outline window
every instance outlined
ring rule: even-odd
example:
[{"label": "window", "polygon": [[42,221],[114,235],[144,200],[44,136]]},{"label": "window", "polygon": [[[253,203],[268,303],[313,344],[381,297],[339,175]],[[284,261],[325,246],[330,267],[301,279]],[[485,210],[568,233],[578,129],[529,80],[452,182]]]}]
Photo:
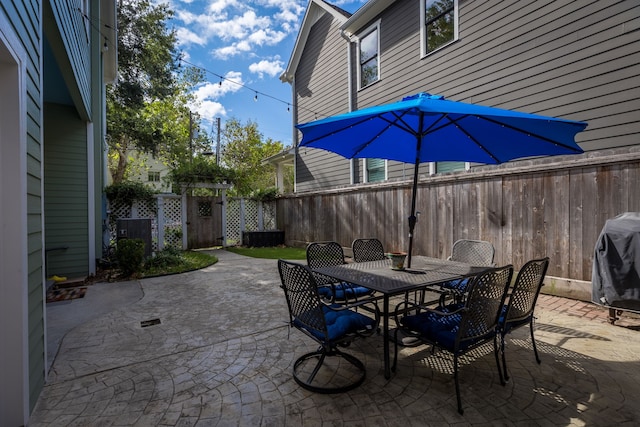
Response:
[{"label": "window", "polygon": [[363,88],[379,80],[380,76],[379,51],[379,22],[367,29],[359,39],[359,87]]},{"label": "window", "polygon": [[157,172],[149,171],[148,176],[148,181],[151,182],[160,182],[160,172]]},{"label": "window", "polygon": [[469,170],[471,164],[468,162],[446,161],[440,162],[429,163],[429,171],[430,175],[438,173],[442,173],[458,171],[462,171]]},{"label": "window", "polygon": [[387,180],[386,171],[386,161],[383,159],[365,159],[366,182],[379,182]]},{"label": "window", "polygon": [[423,0],[420,6],[424,7],[424,13],[422,13],[422,54],[426,55],[456,40],[458,36],[458,0]]}]

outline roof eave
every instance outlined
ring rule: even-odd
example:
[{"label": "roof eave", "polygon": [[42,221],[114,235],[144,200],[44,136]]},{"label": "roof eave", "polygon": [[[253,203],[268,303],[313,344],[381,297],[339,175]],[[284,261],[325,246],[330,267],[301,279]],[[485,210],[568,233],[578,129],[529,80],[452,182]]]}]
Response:
[{"label": "roof eave", "polygon": [[311,28],[318,18],[325,13],[330,13],[337,20],[343,22],[347,21],[348,17],[341,13],[340,10],[334,7],[322,0],[310,0],[306,10],[304,16],[289,62],[286,69],[279,77],[283,83],[293,83],[294,77],[298,66]]},{"label": "roof eave", "polygon": [[397,0],[370,0],[359,9],[348,19],[344,22],[340,28],[347,36],[351,36],[355,34],[371,21],[376,18],[386,9]]}]

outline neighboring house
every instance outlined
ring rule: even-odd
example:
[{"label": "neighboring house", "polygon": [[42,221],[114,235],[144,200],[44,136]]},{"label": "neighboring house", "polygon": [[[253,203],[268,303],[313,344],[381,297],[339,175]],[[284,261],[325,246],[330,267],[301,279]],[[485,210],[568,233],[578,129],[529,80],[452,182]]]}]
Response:
[{"label": "neighboring house", "polygon": [[281,194],[293,191],[295,193],[295,181],[294,184],[294,189],[288,188],[291,185],[287,185],[287,175],[291,174],[291,168],[293,167],[295,154],[295,148],[289,147],[281,152],[267,158],[262,161],[263,164],[269,164],[274,166],[276,173],[275,186]]},{"label": "neighboring house", "polygon": [[160,160],[147,153],[138,153],[136,150],[129,153],[129,157],[135,157],[136,166],[132,167],[128,180],[141,182],[157,191],[161,193],[172,193],[171,183],[166,179],[171,169]]},{"label": "neighboring house", "polygon": [[[443,95],[448,99],[588,122],[588,129],[577,136],[577,141],[585,151],[603,150],[640,144],[640,88],[640,34],[637,30],[640,20],[640,4],[636,2],[597,2],[514,0],[495,2],[478,2],[458,0],[371,0],[352,15],[321,0],[310,0],[290,61],[280,79],[293,87],[294,125],[367,107],[401,100],[405,96],[423,92]],[[335,188],[370,182],[408,179],[413,165],[377,159],[348,160],[324,150],[301,148],[295,154],[296,192]],[[421,166],[421,175],[469,169],[475,166],[455,161]]]},{"label": "neighboring house", "polygon": [[85,276],[95,272],[96,259],[101,256],[102,240],[103,187],[106,175],[105,148],[105,85],[116,78],[116,0],[33,0],[0,1],[0,161],[0,321],[2,325],[0,359],[0,418],[2,426],[25,426],[46,380],[46,329],[45,278],[51,274]]}]

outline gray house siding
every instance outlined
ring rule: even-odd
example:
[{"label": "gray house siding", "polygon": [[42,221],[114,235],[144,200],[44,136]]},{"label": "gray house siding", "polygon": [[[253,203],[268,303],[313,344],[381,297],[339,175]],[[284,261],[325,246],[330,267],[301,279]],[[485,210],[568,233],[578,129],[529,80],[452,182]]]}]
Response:
[{"label": "gray house siding", "polygon": [[[340,35],[338,22],[326,12],[313,26],[295,77],[296,98],[299,123],[348,111],[347,45]],[[346,185],[350,184],[349,161],[337,155],[325,151],[301,149],[298,153],[296,177],[298,191],[306,191],[322,188],[328,185]]]},{"label": "gray house siding", "polygon": [[[640,105],[640,3],[631,1],[615,2],[592,1],[586,2],[526,0],[494,2],[459,1],[459,40],[421,58],[420,39],[420,1],[397,0],[375,19],[380,19],[380,57],[381,79],[367,88],[352,91],[353,108],[358,109],[399,100],[404,96],[424,91],[444,95],[449,99],[589,122],[588,129],[576,137],[585,152],[640,144],[640,122],[638,113]],[[344,185],[340,170],[348,170],[349,162],[335,161],[332,175],[325,173],[321,183],[298,186],[298,190],[317,188],[336,188]],[[333,74],[307,68],[298,70],[297,79],[323,78],[332,83]],[[388,176],[391,181],[406,178],[407,166],[389,161]],[[307,168],[309,177],[316,177],[316,164],[306,163],[297,168]],[[318,107],[314,95],[304,103],[312,111]],[[374,20],[359,24],[361,30],[366,29]],[[342,49],[346,41],[337,38],[337,42]],[[423,164],[421,174],[426,175],[429,169]],[[340,113],[349,108],[346,102]],[[317,42],[310,37],[309,44]]]},{"label": "gray house siding", "polygon": [[[46,104],[44,118],[46,143],[44,149],[45,157],[44,170],[46,178],[45,183],[45,222],[47,250],[51,250],[47,255],[47,276],[56,275],[74,278],[87,276],[88,272],[88,215],[87,154],[87,131],[86,122],[80,120],[74,108],[53,104]],[[55,248],[67,248],[59,250]]]},{"label": "gray house siding", "polygon": [[[26,207],[27,241],[25,254],[27,270],[27,329],[26,333],[28,354],[28,411],[32,409],[44,384],[44,331],[42,279],[43,278],[42,217],[41,130],[41,78],[40,71],[41,47],[39,6],[36,2],[0,2],[0,11],[12,25],[11,31],[15,33],[27,55],[23,80],[26,86],[25,106],[26,110],[26,177],[15,177],[15,181],[4,185],[17,185],[21,182],[26,182]],[[23,409],[19,403],[12,407],[2,407],[3,412],[7,410],[12,412],[8,416],[13,420]],[[7,296],[17,305],[22,304],[20,293]],[[8,390],[20,399],[20,388]],[[19,367],[3,365],[3,370],[15,370]],[[13,346],[3,340],[5,350]]]}]

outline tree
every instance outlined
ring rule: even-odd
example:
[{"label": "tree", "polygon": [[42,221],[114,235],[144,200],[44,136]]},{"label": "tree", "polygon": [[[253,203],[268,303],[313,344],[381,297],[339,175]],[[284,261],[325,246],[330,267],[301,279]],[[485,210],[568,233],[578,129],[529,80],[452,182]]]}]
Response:
[{"label": "tree", "polygon": [[261,191],[274,186],[275,180],[275,171],[273,166],[263,164],[262,160],[283,151],[283,144],[268,138],[263,142],[263,135],[259,132],[257,123],[249,120],[245,126],[238,119],[232,118],[226,122],[221,138],[224,143],[221,159],[224,164],[235,172],[234,189],[235,195],[247,196],[257,191]]},{"label": "tree", "polygon": [[188,104],[193,101],[190,90],[203,79],[202,71],[189,67],[180,67],[177,61],[176,33],[167,29],[166,22],[174,13],[164,4],[154,5],[148,0],[120,0],[118,10],[118,66],[119,70],[117,83],[109,88],[107,94],[107,140],[109,147],[109,166],[114,182],[123,182],[134,159],[132,152],[148,153],[160,157],[168,164],[178,164],[187,160],[196,146],[209,144],[205,135],[193,138],[192,129],[199,127],[199,116],[189,113]]}]

